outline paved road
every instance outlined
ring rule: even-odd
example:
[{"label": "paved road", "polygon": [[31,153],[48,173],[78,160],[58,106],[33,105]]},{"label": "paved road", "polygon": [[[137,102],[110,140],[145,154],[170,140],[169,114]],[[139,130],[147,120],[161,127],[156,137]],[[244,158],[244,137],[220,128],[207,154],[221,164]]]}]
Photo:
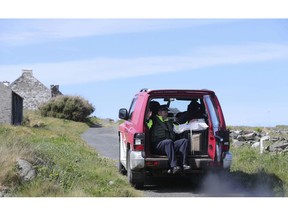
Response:
[{"label": "paved road", "polygon": [[86,132],[82,134],[82,138],[91,146],[96,149],[96,151],[102,155],[102,156],[107,157],[114,160],[118,167],[118,162],[119,156],[118,152],[119,148],[118,143],[117,128],[115,127],[97,127],[95,128],[89,128]]},{"label": "paved road", "polygon": [[[229,177],[225,179],[216,175],[208,175],[204,177],[197,176],[183,178],[183,177],[167,179],[151,179],[147,184],[143,190],[145,196],[150,197],[220,197],[240,197],[273,196],[273,192],[267,188],[267,185],[261,185],[253,191],[245,189],[239,180]],[[115,161],[115,165],[118,167],[119,156],[118,151],[119,150],[118,143],[118,136],[117,129],[114,125],[110,127],[101,127],[91,128],[82,134],[82,138],[99,153],[103,156],[111,159]]]}]

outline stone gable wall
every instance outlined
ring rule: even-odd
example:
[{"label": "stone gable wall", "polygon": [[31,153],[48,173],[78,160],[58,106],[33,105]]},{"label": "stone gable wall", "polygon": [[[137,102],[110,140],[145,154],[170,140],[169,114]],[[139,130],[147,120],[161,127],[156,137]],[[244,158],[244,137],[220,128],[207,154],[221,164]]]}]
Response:
[{"label": "stone gable wall", "polygon": [[16,80],[10,85],[11,89],[18,94],[24,99],[23,105],[24,109],[35,110],[43,103],[48,101],[51,97],[51,92],[49,88],[48,88],[34,77],[32,71],[33,70],[23,70],[22,76],[20,77]]},{"label": "stone gable wall", "polygon": [[12,120],[12,90],[8,87],[4,85],[4,84],[0,82],[0,124],[10,124]]}]

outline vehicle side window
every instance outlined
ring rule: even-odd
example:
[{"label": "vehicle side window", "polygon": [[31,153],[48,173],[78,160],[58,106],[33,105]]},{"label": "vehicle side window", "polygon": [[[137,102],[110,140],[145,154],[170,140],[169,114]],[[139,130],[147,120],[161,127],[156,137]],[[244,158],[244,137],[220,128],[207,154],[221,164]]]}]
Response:
[{"label": "vehicle side window", "polygon": [[213,127],[214,132],[218,131],[219,125],[220,124],[219,121],[218,113],[216,109],[210,96],[206,95],[208,96],[204,96],[204,98],[208,107],[209,112]]},{"label": "vehicle side window", "polygon": [[135,99],[134,97],[131,103],[131,105],[129,111],[129,118],[127,119],[131,120],[132,118],[132,117],[135,107],[136,102],[138,98],[136,96]]}]

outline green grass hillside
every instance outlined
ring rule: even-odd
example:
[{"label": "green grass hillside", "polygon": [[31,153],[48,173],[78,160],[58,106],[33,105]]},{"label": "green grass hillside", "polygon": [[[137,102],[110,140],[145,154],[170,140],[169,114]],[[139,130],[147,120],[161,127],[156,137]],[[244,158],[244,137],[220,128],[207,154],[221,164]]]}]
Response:
[{"label": "green grass hillside", "polygon": [[[60,119],[43,117],[33,112],[25,114],[24,126],[16,126],[0,125],[0,191],[5,189],[5,193],[9,196],[16,197],[126,197],[141,196],[141,194],[130,186],[125,177],[120,175],[113,161],[100,157],[96,151],[90,147],[81,139],[80,135],[88,128],[87,124]],[[36,171],[37,175],[33,180],[25,183],[21,182],[16,164],[17,158],[28,160]]]}]

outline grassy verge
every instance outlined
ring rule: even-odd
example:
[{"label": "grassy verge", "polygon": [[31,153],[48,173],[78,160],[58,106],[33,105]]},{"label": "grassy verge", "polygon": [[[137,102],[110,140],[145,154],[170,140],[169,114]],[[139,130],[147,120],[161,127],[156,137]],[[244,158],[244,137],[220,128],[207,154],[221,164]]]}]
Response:
[{"label": "grassy verge", "polygon": [[[22,197],[126,197],[141,196],[141,194],[130,186],[126,178],[120,175],[113,161],[102,158],[81,139],[80,135],[88,128],[87,124],[53,118],[41,117],[35,113],[27,113],[25,116],[25,126],[0,126],[0,188],[7,188],[9,196]],[[20,158],[30,161],[38,174],[31,182],[21,183],[20,178],[17,172],[16,160]]]},{"label": "grassy verge", "polygon": [[[231,151],[233,154],[233,161],[231,169],[232,174],[248,189],[254,189],[258,187],[262,191],[266,189],[272,191],[275,196],[284,197],[288,196],[288,153],[279,153],[265,152],[261,155],[258,148],[254,148],[247,146],[236,147],[232,145],[231,147]],[[259,128],[252,128],[255,131],[267,131],[272,136],[280,136],[272,133],[274,131],[266,128],[257,127]],[[282,129],[287,129],[288,126],[281,126]],[[282,135],[282,137],[287,139],[287,134]],[[243,127],[239,129],[245,130],[247,128]],[[251,130],[251,128],[247,129]]]}]

